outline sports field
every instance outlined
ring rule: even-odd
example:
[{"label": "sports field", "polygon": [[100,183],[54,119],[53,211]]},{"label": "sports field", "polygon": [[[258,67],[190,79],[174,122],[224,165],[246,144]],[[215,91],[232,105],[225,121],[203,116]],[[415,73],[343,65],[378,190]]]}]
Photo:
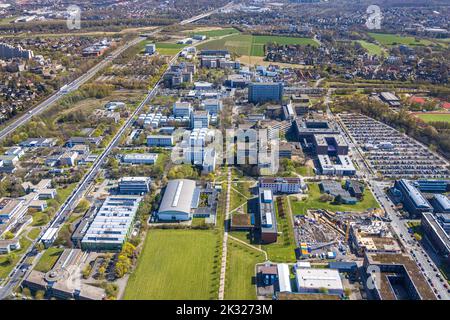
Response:
[{"label": "sports field", "polygon": [[371,37],[378,41],[381,45],[387,46],[398,45],[402,45],[418,46],[422,45],[424,46],[431,45],[434,43],[430,41],[425,39],[420,39],[416,40],[416,38],[408,36],[401,36],[393,34],[372,33],[368,33]]},{"label": "sports field", "polygon": [[220,39],[213,40],[199,45],[199,49],[227,49],[231,52],[241,55],[248,56],[264,56],[264,45],[269,43],[309,45],[317,46],[318,44],[316,41],[310,38],[304,38],[280,36],[258,36],[239,34],[232,34],[234,35],[227,36]]},{"label": "sports field", "polygon": [[253,279],[255,276],[255,264],[264,262],[264,254],[246,246],[234,240],[229,240],[228,248],[227,267],[225,286],[225,293],[224,298],[227,300],[252,300],[256,299],[256,288]]},{"label": "sports field", "polygon": [[141,300],[154,299],[158,300],[175,299],[184,299],[188,300],[197,299],[205,300],[210,299],[217,299],[220,263],[219,252],[220,247],[219,236],[216,232],[208,230],[186,230],[164,229],[149,230],[142,252],[139,257],[136,269],[130,276],[124,295],[125,300]]},{"label": "sports field", "polygon": [[425,114],[415,114],[415,116],[421,119],[426,122],[446,122],[450,123],[450,113],[446,114],[437,114],[427,113],[429,114],[423,113]]}]

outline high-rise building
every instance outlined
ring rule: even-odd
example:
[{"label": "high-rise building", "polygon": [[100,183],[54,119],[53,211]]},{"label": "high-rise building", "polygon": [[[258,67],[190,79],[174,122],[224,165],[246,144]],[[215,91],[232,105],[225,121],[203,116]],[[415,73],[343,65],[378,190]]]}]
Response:
[{"label": "high-rise building", "polygon": [[252,83],[249,85],[248,98],[249,102],[254,103],[277,102],[282,102],[283,92],[283,83]]}]

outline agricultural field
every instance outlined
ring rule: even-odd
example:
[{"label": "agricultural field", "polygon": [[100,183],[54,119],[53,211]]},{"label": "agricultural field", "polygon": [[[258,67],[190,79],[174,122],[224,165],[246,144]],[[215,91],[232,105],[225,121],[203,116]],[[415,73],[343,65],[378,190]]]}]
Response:
[{"label": "agricultural field", "polygon": [[446,114],[442,114],[424,113],[422,114],[415,114],[415,116],[426,122],[446,122],[450,123],[450,113]]},{"label": "agricultural field", "polygon": [[433,42],[429,40],[423,39],[417,39],[413,37],[407,36],[401,36],[393,34],[372,33],[368,33],[371,37],[378,41],[381,45],[386,46],[400,45],[419,46],[424,46],[433,45]]},{"label": "agricultural field", "polygon": [[264,46],[269,43],[274,42],[281,44],[318,45],[317,42],[309,38],[303,38],[280,36],[258,36],[239,34],[234,34],[229,36],[207,42],[198,46],[199,49],[226,49],[233,53],[243,56],[255,56],[260,57],[265,55]]},{"label": "agricultural field", "polygon": [[264,262],[264,255],[261,253],[234,240],[229,240],[226,277],[225,284],[225,293],[224,298],[227,300],[256,300],[256,289],[253,280],[255,276],[255,265]]},{"label": "agricultural field", "polygon": [[136,268],[130,277],[124,295],[124,300],[138,300],[154,299],[158,300],[175,299],[198,299],[202,300],[217,299],[220,263],[220,237],[216,231],[196,230],[155,229],[149,231],[143,248],[138,260]]},{"label": "agricultural field", "polygon": [[333,211],[342,211],[357,212],[364,211],[370,208],[379,208],[379,205],[369,189],[365,188],[363,200],[353,205],[349,204],[344,204],[336,205],[329,202],[321,202],[319,199],[321,195],[318,183],[311,183],[307,185],[309,189],[308,193],[308,197],[304,200],[299,200],[294,197],[290,197],[291,208],[294,215],[305,214],[308,209],[323,209]]},{"label": "agricultural field", "polygon": [[362,47],[367,50],[369,54],[373,55],[377,55],[380,56],[385,52],[383,48],[380,46],[376,44],[372,43],[362,40],[357,40],[358,43],[361,44]]}]

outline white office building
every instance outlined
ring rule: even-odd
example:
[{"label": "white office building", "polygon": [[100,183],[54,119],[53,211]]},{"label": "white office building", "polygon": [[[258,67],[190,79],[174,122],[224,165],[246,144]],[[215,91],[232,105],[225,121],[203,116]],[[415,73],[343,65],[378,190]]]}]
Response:
[{"label": "white office building", "polygon": [[132,154],[128,154],[124,155],[122,159],[123,163],[134,164],[153,164],[157,161],[158,155],[159,154],[153,153],[134,153]]},{"label": "white office building", "polygon": [[190,103],[188,102],[175,102],[173,106],[173,113],[174,117],[186,117],[190,118],[192,113],[192,107]]},{"label": "white office building", "polygon": [[329,294],[342,295],[344,291],[343,285],[338,270],[333,269],[311,268],[296,268],[296,280],[298,292],[308,294],[321,293],[325,292]]},{"label": "white office building", "polygon": [[173,144],[173,137],[170,135],[151,135],[147,136],[147,145],[151,147],[171,147]]}]

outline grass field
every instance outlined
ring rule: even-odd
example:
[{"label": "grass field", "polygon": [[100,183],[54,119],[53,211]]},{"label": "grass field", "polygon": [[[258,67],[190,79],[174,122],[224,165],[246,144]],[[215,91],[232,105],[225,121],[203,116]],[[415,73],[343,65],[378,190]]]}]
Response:
[{"label": "grass field", "polygon": [[262,253],[248,247],[233,240],[229,240],[228,247],[227,270],[225,284],[225,293],[224,298],[227,300],[256,300],[256,289],[253,280],[255,276],[255,264],[264,262],[264,256]]},{"label": "grass field", "polygon": [[286,212],[284,217],[280,217],[279,213],[279,209],[277,203],[275,205],[276,210],[277,224],[278,233],[282,233],[277,237],[277,242],[265,245],[262,245],[262,249],[266,251],[268,255],[270,261],[277,262],[296,262],[295,251],[296,245],[291,220],[288,216],[289,212],[288,211],[287,202],[285,205]]},{"label": "grass field", "polygon": [[204,35],[208,37],[219,37],[227,35],[240,33],[237,29],[233,28],[222,28],[224,29],[210,30],[206,30],[196,31],[189,34],[192,36],[197,34],[200,35]]},{"label": "grass field", "polygon": [[349,205],[345,204],[337,205],[327,202],[323,202],[319,201],[320,195],[321,195],[319,187],[317,183],[308,184],[309,189],[308,193],[309,193],[307,200],[295,201],[295,197],[290,197],[291,207],[294,215],[305,214],[308,209],[324,209],[336,212],[337,211],[346,211],[355,212],[364,211],[370,208],[379,208],[379,205],[369,189],[365,188],[363,200],[353,205]]},{"label": "grass field", "polygon": [[53,266],[56,262],[63,251],[65,249],[55,247],[51,247],[45,251],[41,258],[38,262],[35,267],[35,270],[40,271],[45,273],[51,270]]},{"label": "grass field", "polygon": [[23,237],[20,240],[21,249],[16,251],[13,251],[14,255],[14,258],[11,264],[9,263],[8,262],[8,255],[0,255],[0,279],[2,279],[6,278],[11,271],[18,262],[23,254],[27,249],[30,246],[31,242]]},{"label": "grass field", "polygon": [[426,114],[415,114],[415,116],[421,119],[426,122],[449,122],[450,124],[450,113],[448,114],[433,114],[430,113]]},{"label": "grass field", "polygon": [[363,40],[358,40],[357,42],[372,55],[376,55],[381,56],[384,51],[382,47],[376,44],[371,43]]},{"label": "grass field", "polygon": [[264,56],[264,45],[273,42],[280,44],[318,45],[317,42],[309,38],[303,38],[280,36],[258,36],[239,34],[234,34],[220,39],[209,41],[198,46],[199,49],[226,49],[239,55],[250,56]]},{"label": "grass field", "polygon": [[399,45],[404,44],[402,45],[419,46],[424,46],[431,45],[434,43],[428,40],[424,39],[422,39],[416,40],[416,38],[407,36],[401,36],[393,34],[372,33],[368,33],[369,35],[370,36],[376,40],[382,45],[386,46]]},{"label": "grass field", "polygon": [[157,42],[155,43],[157,52],[162,55],[174,56],[175,55],[183,48],[187,45],[165,42]]},{"label": "grass field", "polygon": [[132,300],[141,300],[154,299],[158,300],[175,299],[184,299],[188,300],[197,299],[217,299],[220,262],[219,251],[221,245],[218,234],[214,231],[196,230],[178,230],[168,229],[162,230],[157,229],[149,231],[136,268],[130,276],[123,299]]}]

